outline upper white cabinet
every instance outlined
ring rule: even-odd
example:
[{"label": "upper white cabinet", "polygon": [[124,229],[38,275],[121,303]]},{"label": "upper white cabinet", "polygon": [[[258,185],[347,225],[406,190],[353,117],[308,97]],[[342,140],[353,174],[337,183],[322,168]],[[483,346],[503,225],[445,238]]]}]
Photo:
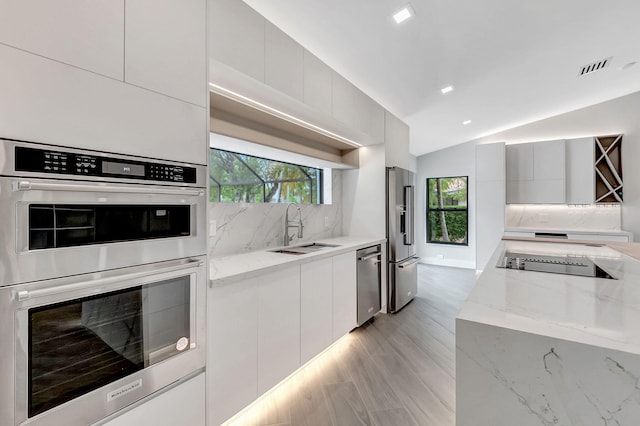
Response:
[{"label": "upper white cabinet", "polygon": [[594,175],[594,141],[592,137],[567,140],[566,144],[567,165],[566,173],[567,183],[566,187],[567,193],[567,198],[566,202],[569,204],[590,204],[594,202],[594,197],[595,191],[594,186],[595,182]]},{"label": "upper white cabinet", "polygon": [[132,84],[142,87],[204,107],[207,101],[206,50],[206,2],[202,0],[165,0],[160,4],[153,0],[127,0],[125,14],[126,18],[125,57],[125,81]]},{"label": "upper white cabinet", "polygon": [[265,32],[266,20],[258,13],[242,1],[234,0],[209,0],[209,57],[225,64],[263,83],[265,79]]},{"label": "upper white cabinet", "polygon": [[303,59],[303,81],[304,87],[303,96],[303,100],[305,104],[319,111],[328,115],[332,115],[332,71],[330,67],[306,50],[304,50]]},{"label": "upper white cabinet", "polygon": [[300,101],[303,101],[303,47],[270,22],[266,22],[265,35],[265,83],[271,87]]},{"label": "upper white cabinet", "polygon": [[333,117],[371,136],[380,143],[384,142],[384,136],[385,110],[379,105],[347,80],[335,72],[333,76],[332,94],[333,100]]},{"label": "upper white cabinet", "polygon": [[506,203],[531,203],[550,204],[566,202],[565,189],[565,140],[559,140],[513,145],[506,145]]},{"label": "upper white cabinet", "polygon": [[385,110],[385,134],[384,139],[386,147],[385,156],[386,166],[391,167],[400,167],[406,169],[410,169],[409,158],[410,158],[409,145],[410,135],[409,130],[409,126],[397,117]]},{"label": "upper white cabinet", "polygon": [[332,317],[333,291],[332,287],[333,263],[331,258],[326,258],[301,265],[300,271],[301,277],[301,343],[300,347],[301,357],[301,363],[304,364],[327,347],[332,343]]},{"label": "upper white cabinet", "polygon": [[[38,55],[123,81],[124,41],[124,27],[125,23],[124,8],[125,0],[58,0],[54,1],[44,0],[8,0],[0,2],[0,42]],[[156,8],[152,14],[158,13]]]}]

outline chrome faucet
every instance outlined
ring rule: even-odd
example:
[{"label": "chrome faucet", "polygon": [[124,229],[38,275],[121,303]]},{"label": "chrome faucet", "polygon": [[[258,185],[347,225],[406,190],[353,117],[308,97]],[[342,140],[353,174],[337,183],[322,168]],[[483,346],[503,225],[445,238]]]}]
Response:
[{"label": "chrome faucet", "polygon": [[[285,215],[284,224],[284,245],[288,246],[293,239],[295,235],[289,235],[289,228],[294,227],[298,229],[297,235],[298,239],[303,238],[303,225],[301,213],[301,210],[297,203],[290,203],[287,207]],[[295,206],[297,210],[298,216],[298,221],[289,221],[289,209],[291,206]]]}]

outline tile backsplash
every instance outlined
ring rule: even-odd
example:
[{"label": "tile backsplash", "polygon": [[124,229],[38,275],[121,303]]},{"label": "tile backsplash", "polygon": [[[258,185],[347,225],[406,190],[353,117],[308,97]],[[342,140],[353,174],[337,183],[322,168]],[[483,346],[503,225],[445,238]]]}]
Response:
[{"label": "tile backsplash", "polygon": [[[209,222],[216,221],[216,235],[209,237],[209,253],[212,257],[216,257],[248,252],[273,247],[283,246],[284,232],[284,218],[287,204],[255,203],[209,203]],[[340,173],[333,171],[332,176],[332,198],[335,204],[315,205],[300,205],[304,229],[304,237],[299,241],[296,236],[290,244],[294,245],[298,243],[334,237],[342,235],[342,225],[341,186],[342,182]],[[291,220],[297,220],[297,211],[292,207],[289,211]],[[294,233],[296,229],[291,229],[289,233]]]},{"label": "tile backsplash", "polygon": [[592,205],[529,205],[511,204],[506,206],[506,228],[523,228],[565,230],[621,231],[621,206],[616,204]]}]

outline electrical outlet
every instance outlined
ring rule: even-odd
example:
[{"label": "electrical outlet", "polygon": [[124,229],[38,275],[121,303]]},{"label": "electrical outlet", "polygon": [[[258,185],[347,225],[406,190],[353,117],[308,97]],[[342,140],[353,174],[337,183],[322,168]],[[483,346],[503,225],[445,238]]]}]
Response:
[{"label": "electrical outlet", "polygon": [[214,236],[216,235],[217,231],[217,225],[216,220],[210,220],[209,223],[209,236],[213,237]]}]

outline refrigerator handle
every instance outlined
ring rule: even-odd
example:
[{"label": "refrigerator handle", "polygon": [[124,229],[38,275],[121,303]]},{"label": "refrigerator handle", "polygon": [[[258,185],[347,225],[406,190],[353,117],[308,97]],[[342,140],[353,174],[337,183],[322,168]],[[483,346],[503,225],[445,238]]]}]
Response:
[{"label": "refrigerator handle", "polygon": [[403,215],[401,224],[404,224],[404,228],[402,231],[404,234],[404,245],[413,245],[414,243],[414,201],[414,186],[404,186],[404,198],[405,210]]}]

